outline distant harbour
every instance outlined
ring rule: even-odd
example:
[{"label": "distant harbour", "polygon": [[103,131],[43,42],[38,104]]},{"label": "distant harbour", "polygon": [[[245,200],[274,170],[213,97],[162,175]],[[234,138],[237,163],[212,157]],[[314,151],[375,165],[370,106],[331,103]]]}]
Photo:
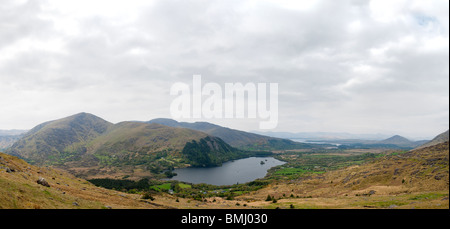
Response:
[{"label": "distant harbour", "polygon": [[176,180],[196,184],[203,183],[215,185],[233,185],[233,184],[250,182],[259,178],[263,178],[267,173],[268,169],[280,165],[285,164],[285,162],[276,159],[272,157],[252,157],[248,158],[242,159],[227,162],[218,167],[198,168],[186,168],[176,169],[172,172],[178,174],[169,180]]}]

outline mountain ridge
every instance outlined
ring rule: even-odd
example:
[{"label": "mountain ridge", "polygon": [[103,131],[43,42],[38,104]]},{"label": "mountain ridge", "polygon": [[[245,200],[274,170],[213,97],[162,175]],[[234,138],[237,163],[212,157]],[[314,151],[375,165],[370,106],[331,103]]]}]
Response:
[{"label": "mountain ridge", "polygon": [[331,139],[333,140],[322,139],[306,141],[307,142],[312,142],[312,143],[317,141],[325,143],[334,144],[338,144],[340,148],[356,148],[360,147],[367,148],[376,148],[407,149],[412,149],[423,144],[429,140],[412,141],[402,136],[398,135],[395,135],[388,138],[380,140],[375,140],[353,139]]},{"label": "mountain ridge", "polygon": [[277,138],[233,129],[227,127],[223,127],[218,125],[207,122],[196,122],[192,123],[184,122],[179,122],[175,120],[171,119],[163,118],[157,118],[146,122],[149,123],[157,123],[174,127],[179,127],[192,129],[204,132],[210,135],[215,136],[220,138],[227,143],[234,147],[246,150],[269,150],[292,149],[297,149],[310,148],[313,147],[309,144],[296,142],[288,139]]}]

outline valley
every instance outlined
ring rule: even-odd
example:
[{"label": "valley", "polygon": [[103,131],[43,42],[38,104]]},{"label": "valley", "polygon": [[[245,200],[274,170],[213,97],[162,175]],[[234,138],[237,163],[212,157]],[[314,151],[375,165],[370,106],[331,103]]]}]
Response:
[{"label": "valley", "polygon": [[[410,143],[397,136],[385,140],[383,146],[366,145],[339,147],[334,145],[297,143],[287,139],[273,138],[230,129],[207,123],[182,124],[163,120],[146,122],[128,121],[114,124],[88,113],[80,113],[72,116],[40,124],[23,135],[0,155],[0,208],[118,208],[239,209],[274,209],[278,208],[295,209],[326,209],[417,208],[448,209],[449,161],[448,131],[437,136],[432,140],[414,148],[404,145]],[[269,167],[265,176],[248,182],[229,185],[213,185],[200,182],[192,183],[169,179],[177,175],[176,169],[193,167],[201,171],[232,161],[256,156],[255,166],[263,166],[268,161],[257,157],[270,157],[283,162],[279,165]],[[42,185],[41,178],[49,185]],[[192,124],[196,129],[186,128]]]},{"label": "valley", "polygon": [[113,124],[91,114],[81,113],[69,117],[41,124],[31,130],[7,149],[6,153],[19,157],[33,164],[54,166],[71,172],[82,178],[92,178],[105,177],[116,178],[127,176],[136,179],[148,176],[158,178],[166,177],[164,172],[177,167],[197,166],[201,167],[216,166],[226,161],[258,154],[267,154],[268,152],[246,151],[232,147],[219,138],[199,131],[185,128],[171,127],[155,123],[135,122],[124,122]]}]

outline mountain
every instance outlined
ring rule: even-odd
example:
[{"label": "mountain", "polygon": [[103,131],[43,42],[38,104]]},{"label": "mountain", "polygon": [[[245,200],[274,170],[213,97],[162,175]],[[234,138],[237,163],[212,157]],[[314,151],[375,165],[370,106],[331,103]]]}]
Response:
[{"label": "mountain", "polygon": [[419,149],[427,147],[436,145],[441,143],[448,142],[449,140],[449,130],[446,131],[440,134],[431,140],[420,146],[416,148]]},{"label": "mountain", "polygon": [[381,141],[379,141],[374,144],[385,145],[391,145],[399,147],[410,148],[414,148],[426,142],[426,140],[415,141],[411,141],[408,139],[404,137],[397,135],[396,135]]},{"label": "mountain", "polygon": [[158,123],[166,126],[187,128],[203,132],[213,136],[218,137],[230,145],[241,149],[250,150],[275,150],[296,149],[311,148],[311,145],[292,141],[287,139],[277,138],[246,132],[225,127],[206,122],[196,122],[194,123],[180,122],[170,119],[160,118],[148,121],[147,123]]},{"label": "mountain", "polygon": [[66,118],[47,122],[41,124],[32,129],[16,142],[6,152],[6,153],[26,159],[31,162],[39,164],[52,164],[61,160],[86,152],[85,144],[90,141],[99,136],[112,126],[113,124],[91,114],[84,113],[80,113]]},{"label": "mountain", "polygon": [[235,149],[218,138],[199,131],[185,128],[171,127],[155,123],[133,122],[129,121],[113,124],[91,114],[81,113],[69,117],[40,124],[31,130],[8,149],[6,153],[22,158],[35,165],[51,165],[65,169],[81,177],[87,178],[98,177],[120,177],[127,176],[135,178],[147,176],[164,176],[162,173],[175,167],[184,167],[188,165],[197,166],[211,166],[218,165],[228,160],[240,158],[248,155],[243,151]]},{"label": "mountain", "polygon": [[391,137],[377,142],[377,144],[393,145],[397,145],[402,146],[410,145],[412,142],[406,138],[398,135],[396,135]]}]

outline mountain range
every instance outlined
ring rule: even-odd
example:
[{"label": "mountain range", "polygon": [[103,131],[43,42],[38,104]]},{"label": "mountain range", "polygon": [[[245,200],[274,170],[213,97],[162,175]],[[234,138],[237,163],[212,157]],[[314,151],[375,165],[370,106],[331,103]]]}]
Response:
[{"label": "mountain range", "polygon": [[[114,124],[94,115],[86,113],[80,113],[68,117],[43,123],[39,125],[17,138],[11,140],[9,144],[13,143],[5,152],[23,159],[35,165],[50,165],[65,169],[81,177],[87,178],[106,177],[117,178],[128,177],[137,178],[146,176],[163,178],[170,175],[170,171],[174,168],[190,166],[206,167],[220,165],[224,162],[235,159],[257,155],[270,155],[272,150],[310,149],[323,147],[323,144],[307,144],[286,139],[266,136],[232,129],[205,122],[186,123],[168,119],[154,119],[146,122],[132,121],[127,121]],[[385,140],[375,141],[354,142],[345,146],[371,148],[369,147],[410,149],[423,145],[425,141],[412,141],[400,136],[394,136]]]},{"label": "mountain range", "polygon": [[114,124],[94,115],[86,113],[80,113],[68,117],[43,123],[33,128],[6,150],[8,154],[17,156],[35,165],[51,165],[66,169],[84,178],[109,176],[118,177],[124,176],[139,177],[156,175],[161,177],[167,171],[177,167],[196,166],[205,167],[219,165],[226,161],[259,154],[267,155],[271,153],[258,151],[262,149],[293,148],[311,148],[310,144],[299,143],[288,140],[268,137],[222,127],[208,123],[196,123],[190,124],[160,119],[147,122],[127,121]]},{"label": "mountain range", "polygon": [[195,130],[203,132],[216,137],[220,138],[231,146],[246,150],[280,150],[306,148],[312,148],[313,146],[309,144],[301,143],[286,139],[266,136],[258,134],[241,131],[224,127],[210,123],[206,122],[197,122],[193,123],[181,122],[171,119],[159,118],[148,121],[148,123],[156,123],[168,126],[186,128]]},{"label": "mountain range", "polygon": [[356,134],[341,132],[299,132],[295,133],[289,132],[278,132],[268,131],[264,132],[260,131],[251,131],[254,133],[274,137],[289,139],[298,139],[314,141],[331,140],[355,139],[366,140],[379,140],[384,139],[390,137],[390,135],[384,134]]},{"label": "mountain range", "polygon": [[[402,136],[398,135],[393,136],[382,140],[374,140],[352,139],[327,139],[315,140],[324,143],[334,144],[338,144],[340,149],[353,148],[372,148],[405,149],[413,149],[429,141],[429,140],[412,141]],[[307,143],[311,143],[316,141],[310,140],[312,141],[306,141]]]}]

